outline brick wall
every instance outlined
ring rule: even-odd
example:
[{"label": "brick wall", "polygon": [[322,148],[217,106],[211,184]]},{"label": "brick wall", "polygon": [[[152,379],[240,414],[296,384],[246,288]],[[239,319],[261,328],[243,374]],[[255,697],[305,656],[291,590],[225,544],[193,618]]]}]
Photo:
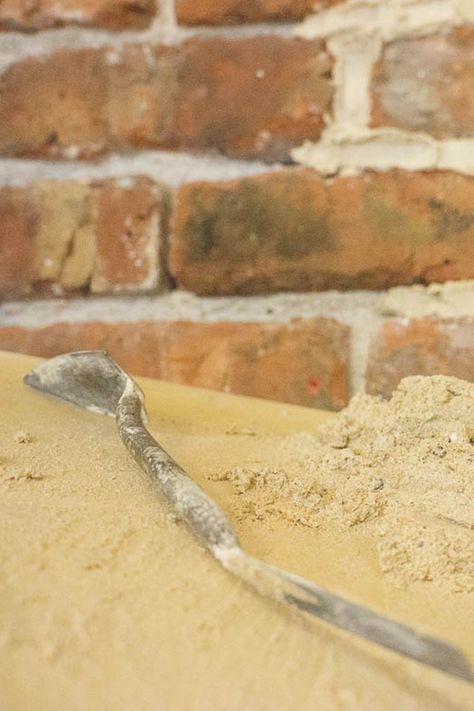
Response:
[{"label": "brick wall", "polygon": [[316,407],[340,409],[358,389],[388,395],[405,374],[451,373],[474,381],[474,7],[472,0],[129,0],[0,0],[0,348],[48,356],[75,348],[105,347],[131,372]]}]

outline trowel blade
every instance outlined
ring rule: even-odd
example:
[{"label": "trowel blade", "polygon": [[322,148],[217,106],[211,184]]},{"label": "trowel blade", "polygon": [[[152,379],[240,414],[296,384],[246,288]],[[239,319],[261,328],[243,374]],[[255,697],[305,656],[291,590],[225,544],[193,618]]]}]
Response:
[{"label": "trowel blade", "polygon": [[130,378],[109,356],[106,352],[97,350],[80,351],[58,356],[42,363],[25,376],[24,382],[34,389],[61,399],[86,409],[109,415],[115,416],[118,403]]},{"label": "trowel blade", "polygon": [[287,601],[303,610],[340,628],[358,635],[407,657],[474,684],[474,676],[469,663],[462,651],[445,641],[422,632],[363,606],[354,603],[319,587],[310,582],[285,571],[281,571],[281,575],[295,588],[286,592]]}]

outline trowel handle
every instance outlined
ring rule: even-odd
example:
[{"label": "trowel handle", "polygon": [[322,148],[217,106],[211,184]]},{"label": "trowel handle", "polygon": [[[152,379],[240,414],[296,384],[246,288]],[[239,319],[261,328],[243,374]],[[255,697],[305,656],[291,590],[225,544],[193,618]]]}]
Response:
[{"label": "trowel handle", "polygon": [[177,514],[201,540],[209,548],[220,547],[224,548],[238,546],[237,540],[230,523],[224,513],[185,472],[177,463],[158,443],[149,432],[144,423],[143,405],[141,395],[131,379],[118,404],[116,412],[116,421],[121,439],[145,472],[157,479],[164,494],[173,507],[173,513]]}]

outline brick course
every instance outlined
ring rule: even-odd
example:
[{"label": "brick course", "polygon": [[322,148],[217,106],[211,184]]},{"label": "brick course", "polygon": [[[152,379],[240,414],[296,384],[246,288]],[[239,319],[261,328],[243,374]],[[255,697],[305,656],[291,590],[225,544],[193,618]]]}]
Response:
[{"label": "brick course", "polygon": [[474,179],[447,172],[417,173],[394,171],[325,180],[310,170],[295,169],[220,183],[198,182],[183,186],[176,195],[171,235],[170,266],[172,274],[181,288],[208,295],[255,294],[276,291],[301,291],[356,288],[379,289],[402,284],[474,277]]},{"label": "brick course", "polygon": [[0,327],[0,349],[11,350],[48,357],[72,350],[95,348],[105,349],[126,369],[135,374],[161,378],[181,383],[319,408],[340,409],[347,401],[348,355],[348,328],[331,319],[318,318],[297,321],[287,324],[236,323],[203,324],[186,322],[90,323],[60,323],[40,329],[13,327]]},{"label": "brick course", "polygon": [[121,49],[103,49],[59,50],[51,55],[26,59],[9,68],[0,80],[0,153],[7,155],[57,158],[92,158],[112,150],[151,147],[198,151],[214,149],[231,156],[288,161],[291,149],[306,139],[317,140],[324,125],[324,117],[331,109],[333,91],[331,81],[332,60],[322,41],[308,41],[265,36],[233,40],[218,39],[192,40],[176,47],[131,46]]},{"label": "brick course", "polygon": [[164,189],[143,177],[82,183],[66,181],[41,181],[23,188],[0,188],[0,241],[4,257],[0,269],[0,294],[9,298],[33,293],[59,295],[66,292],[117,293],[153,291],[166,281],[168,270],[178,287],[204,295],[224,295],[354,288],[379,289],[401,284],[474,278],[474,178],[448,172],[418,173],[395,171],[325,180],[309,169],[289,169],[232,181],[188,183],[177,190],[173,202],[169,251],[162,249],[164,236],[168,233],[168,212]]}]

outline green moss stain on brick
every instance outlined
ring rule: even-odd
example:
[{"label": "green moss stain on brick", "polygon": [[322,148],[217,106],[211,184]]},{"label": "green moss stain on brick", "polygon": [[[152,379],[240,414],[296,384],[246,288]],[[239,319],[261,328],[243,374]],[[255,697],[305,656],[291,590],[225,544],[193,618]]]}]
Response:
[{"label": "green moss stain on brick", "polygon": [[278,256],[290,259],[298,259],[307,255],[333,249],[335,240],[329,225],[327,209],[314,204],[314,196],[310,183],[305,177],[294,175],[288,176],[275,176],[274,181],[244,180],[236,187],[220,189],[197,186],[192,195],[190,214],[183,228],[183,239],[189,250],[192,261],[214,259],[219,260],[229,258],[241,262],[273,256]]},{"label": "green moss stain on brick", "polygon": [[384,192],[383,187],[372,182],[365,187],[362,200],[362,208],[364,217],[370,227],[382,237],[389,240],[397,240],[416,246],[431,241],[433,237],[433,226],[428,219],[421,217],[417,218],[413,216],[413,210],[408,205],[406,209],[393,202],[390,196]]},{"label": "green moss stain on brick", "polygon": [[461,210],[448,205],[443,201],[433,198],[428,201],[428,207],[432,210],[435,226],[434,240],[439,241],[443,241],[463,239],[473,236],[466,234],[474,223],[474,210],[466,211]]}]

